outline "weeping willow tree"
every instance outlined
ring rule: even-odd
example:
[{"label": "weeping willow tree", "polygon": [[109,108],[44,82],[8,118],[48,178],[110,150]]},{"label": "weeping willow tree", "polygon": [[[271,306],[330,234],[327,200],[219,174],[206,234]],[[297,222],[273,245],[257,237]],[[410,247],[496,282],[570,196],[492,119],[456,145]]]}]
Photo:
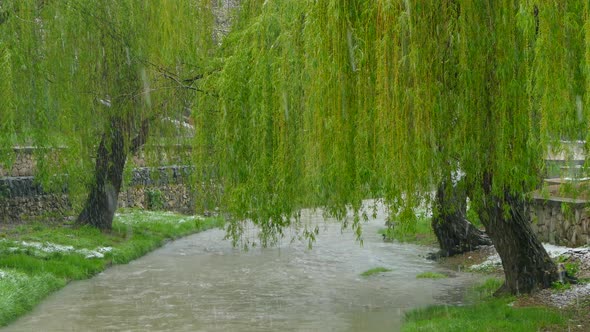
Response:
[{"label": "weeping willow tree", "polygon": [[[1,18],[0,64],[2,68],[0,90],[3,100],[0,110],[2,122],[1,144],[12,144],[16,139],[37,146],[37,178],[46,188],[61,187],[64,179],[54,174],[67,174],[67,182],[71,197],[81,194],[79,222],[110,230],[123,178],[123,172],[127,158],[145,145],[150,132],[159,134],[165,119],[180,119],[189,113],[199,80],[207,71],[204,62],[212,45],[209,27],[212,20],[209,4],[203,1],[164,1],[120,0],[94,1],[70,0],[58,1],[17,0],[0,2]],[[43,147],[65,147],[58,154]]]},{"label": "weeping willow tree", "polygon": [[263,243],[278,239],[286,226],[299,226],[298,212],[301,207],[321,206],[344,221],[348,208],[356,212],[352,224],[360,236],[362,198],[379,197],[402,216],[426,199],[455,172],[462,172],[472,201],[502,259],[506,280],[502,290],[518,294],[550,286],[558,277],[555,265],[531,230],[525,208],[528,193],[540,184],[544,166],[543,157],[548,145],[558,146],[561,140],[585,137],[587,130],[587,77],[589,5],[579,2],[510,0],[496,1],[400,1],[393,0],[245,1],[237,14],[234,28],[222,45],[223,68],[204,83],[217,91],[216,97],[202,96],[198,103],[209,112],[194,114],[199,133],[196,139],[199,174],[222,187],[220,200],[234,218],[228,228],[235,241],[240,239],[247,218],[260,227]]},{"label": "weeping willow tree", "polygon": [[13,144],[15,138],[14,131],[14,106],[12,84],[12,65],[11,56],[6,47],[0,41],[0,97],[3,101],[0,107],[0,118],[2,118],[2,122],[0,124],[0,160],[3,160],[6,165],[10,165],[13,158],[10,148]]}]

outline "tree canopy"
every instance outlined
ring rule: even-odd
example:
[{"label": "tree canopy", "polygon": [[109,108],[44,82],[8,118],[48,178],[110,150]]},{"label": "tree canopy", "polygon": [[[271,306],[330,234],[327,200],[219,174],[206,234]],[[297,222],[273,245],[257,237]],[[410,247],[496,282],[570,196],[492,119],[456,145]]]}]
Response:
[{"label": "tree canopy", "polygon": [[[549,147],[559,147],[564,140],[585,140],[588,133],[590,37],[590,5],[586,2],[550,0],[453,0],[447,1],[375,0],[242,0],[234,15],[230,34],[222,39],[214,27],[223,21],[215,7],[232,1],[189,0],[167,1],[121,0],[87,1],[8,0],[0,2],[0,154],[2,164],[10,164],[10,152],[5,149],[15,144],[37,145],[37,179],[48,186],[66,178],[72,198],[87,192],[86,203],[77,221],[110,229],[127,157],[145,145],[147,138],[162,139],[161,123],[191,114],[196,127],[193,154],[198,201],[206,207],[211,201],[230,212],[229,235],[238,241],[248,219],[260,227],[263,246],[278,240],[285,227],[302,225],[298,216],[302,207],[320,207],[348,224],[347,213],[353,211],[352,225],[360,239],[363,198],[383,198],[395,215],[413,215],[413,207],[432,197],[433,190],[454,172],[462,173],[487,230],[502,258],[510,292],[548,286],[557,276],[556,268],[530,229],[523,210],[524,195],[539,185],[544,168],[543,158]],[[44,147],[68,147],[55,155]],[[316,229],[302,229],[312,240]],[[67,178],[56,177],[57,171],[68,174]]]},{"label": "tree canopy", "polygon": [[404,205],[414,206],[423,198],[428,197],[439,181],[450,172],[460,169],[465,172],[474,197],[483,195],[483,180],[492,177],[491,193],[528,193],[539,184],[544,167],[543,158],[549,145],[558,146],[561,140],[586,139],[588,121],[588,100],[589,8],[586,2],[508,0],[500,1],[352,1],[253,1],[245,1],[237,13],[233,30],[220,47],[224,67],[205,82],[216,89],[217,96],[200,96],[200,106],[194,114],[198,130],[196,159],[203,174],[208,174],[223,186],[222,205],[228,207],[237,221],[229,228],[239,235],[243,219],[251,219],[263,229],[262,236],[280,235],[281,227],[291,224],[300,207],[325,205],[335,216],[343,216],[347,208],[359,209],[363,197],[383,197],[394,209]]},{"label": "tree canopy", "polygon": [[[108,150],[116,146],[107,144],[120,134],[122,140],[121,149],[125,154],[144,144],[149,129],[156,144],[164,132],[166,119],[182,120],[182,116],[190,114],[199,78],[206,74],[209,53],[213,45],[211,27],[212,16],[209,2],[196,0],[178,1],[110,0],[104,1],[66,0],[62,1],[15,0],[0,2],[0,60],[1,72],[0,95],[3,101],[0,107],[0,147],[10,147],[14,144],[36,145],[37,177],[48,189],[54,184],[62,188],[55,174],[68,174],[67,181],[71,197],[82,197],[76,193],[85,193],[96,179],[94,161],[99,144],[103,139]],[[68,147],[56,155],[43,147]]]}]

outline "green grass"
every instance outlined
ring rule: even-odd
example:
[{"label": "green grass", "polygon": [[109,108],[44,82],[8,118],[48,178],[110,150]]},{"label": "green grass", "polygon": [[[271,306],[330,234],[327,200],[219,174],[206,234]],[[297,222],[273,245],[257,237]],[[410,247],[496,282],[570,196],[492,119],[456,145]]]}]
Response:
[{"label": "green grass", "polygon": [[492,298],[491,294],[501,285],[502,281],[497,279],[490,279],[483,284],[473,289],[469,297],[476,301],[474,305],[458,306],[449,306],[439,305],[413,310],[407,313],[402,331],[512,331],[538,331],[550,327],[566,325],[567,318],[557,311],[549,308],[527,307],[518,308],[510,306],[515,297]]},{"label": "green grass", "polygon": [[374,275],[380,273],[386,272],[390,272],[392,270],[382,267],[377,267],[368,270],[362,273],[361,272],[361,276],[366,277]]},{"label": "green grass", "polygon": [[473,287],[469,293],[467,299],[471,302],[484,300],[492,298],[494,292],[500,288],[503,284],[503,279],[497,278],[488,278],[482,283]]},{"label": "green grass", "polygon": [[31,310],[35,305],[52,292],[65,286],[67,280],[55,276],[49,273],[44,273],[33,275],[23,273],[12,270],[3,269],[2,278],[0,278],[0,308],[0,324],[5,325],[15,318]]},{"label": "green grass", "polygon": [[420,245],[437,245],[437,240],[431,226],[431,218],[423,216],[413,216],[415,217],[405,219],[401,222],[396,222],[395,227],[381,229],[377,232],[383,235],[385,239],[390,241],[393,240],[406,243],[412,243]]},{"label": "green grass", "polygon": [[445,278],[449,277],[447,275],[435,272],[423,272],[425,273],[418,274],[416,277],[416,278],[421,279],[438,279]]},{"label": "green grass", "polygon": [[102,232],[91,227],[68,224],[57,226],[35,222],[4,230],[0,235],[0,326],[4,326],[33,307],[50,293],[66,285],[69,281],[89,278],[113,264],[123,264],[141,256],[162,245],[167,241],[193,233],[223,225],[222,219],[187,216],[166,212],[155,212],[135,210],[126,210],[114,219],[112,232]]}]

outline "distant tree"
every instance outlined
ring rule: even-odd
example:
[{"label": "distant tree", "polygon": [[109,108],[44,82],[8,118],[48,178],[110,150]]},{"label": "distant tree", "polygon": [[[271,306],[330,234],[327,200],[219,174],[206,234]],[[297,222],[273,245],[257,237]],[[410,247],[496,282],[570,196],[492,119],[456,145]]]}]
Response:
[{"label": "distant tree", "polygon": [[[305,226],[298,222],[298,209],[308,206],[325,206],[328,212],[346,221],[347,208],[356,212],[351,226],[361,235],[361,199],[382,197],[392,210],[404,213],[430,196],[460,164],[472,202],[501,257],[506,278],[502,291],[525,293],[550,286],[558,277],[556,267],[531,229],[525,210],[526,194],[540,184],[545,148],[565,136],[580,135],[579,129],[587,125],[587,107],[576,107],[587,100],[588,36],[580,33],[587,30],[589,6],[581,2],[506,0],[500,2],[459,0],[453,1],[268,1],[245,1],[234,29],[222,46],[224,69],[209,78],[206,84],[216,88],[217,97],[202,96],[201,104],[217,110],[196,116],[198,156],[201,171],[222,187],[220,200],[234,218],[228,229],[237,242],[248,219],[260,226],[263,245],[278,239],[286,226]],[[303,229],[313,239],[314,229]],[[443,185],[441,193],[453,191]]]},{"label": "distant tree", "polygon": [[[48,186],[58,180],[54,175],[66,173],[71,194],[86,195],[78,222],[110,230],[123,178],[123,171],[128,156],[144,146],[150,132],[158,134],[165,118],[180,119],[192,109],[198,81],[207,71],[205,60],[212,45],[211,10],[207,1],[189,0],[166,1],[122,0],[88,1],[84,0],[43,1],[38,0],[10,0],[1,2],[0,49],[1,82],[0,91],[3,100],[0,110],[2,117],[0,144],[6,146],[18,141],[38,146],[36,178]],[[42,147],[67,146],[58,154],[50,154]]]}]

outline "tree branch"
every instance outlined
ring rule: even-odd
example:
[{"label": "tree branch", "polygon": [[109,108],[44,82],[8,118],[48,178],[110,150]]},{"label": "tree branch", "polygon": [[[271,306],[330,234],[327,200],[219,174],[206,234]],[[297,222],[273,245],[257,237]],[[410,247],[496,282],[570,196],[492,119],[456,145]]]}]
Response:
[{"label": "tree branch", "polygon": [[146,143],[149,132],[150,121],[152,120],[151,118],[147,118],[143,120],[142,119],[141,127],[139,132],[137,136],[132,140],[130,148],[130,154],[134,154]]}]

